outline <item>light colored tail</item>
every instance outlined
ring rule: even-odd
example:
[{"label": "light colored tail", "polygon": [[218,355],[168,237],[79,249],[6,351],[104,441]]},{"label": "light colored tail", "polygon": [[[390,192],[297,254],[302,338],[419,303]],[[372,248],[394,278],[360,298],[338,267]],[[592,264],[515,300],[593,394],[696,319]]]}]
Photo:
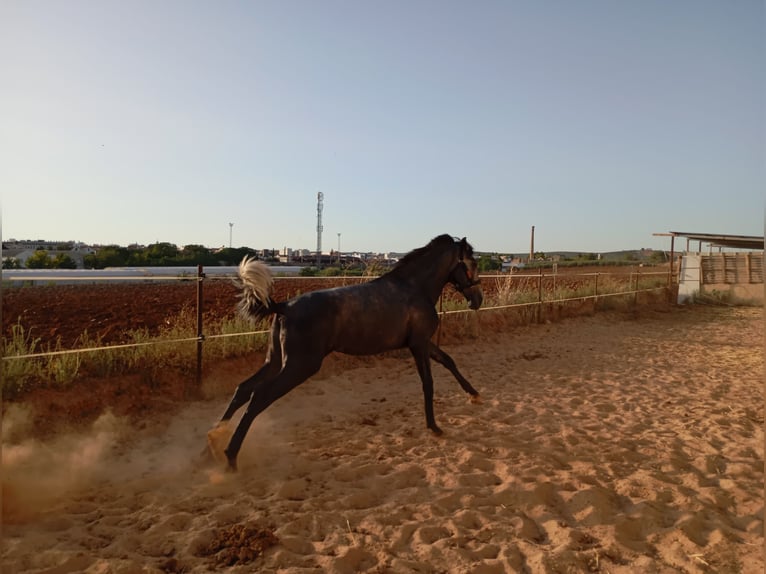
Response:
[{"label": "light colored tail", "polygon": [[254,320],[263,318],[274,312],[274,306],[271,296],[273,280],[270,270],[266,265],[252,257],[245,256],[239,265],[238,274],[241,286],[243,290],[238,307],[241,315]]}]

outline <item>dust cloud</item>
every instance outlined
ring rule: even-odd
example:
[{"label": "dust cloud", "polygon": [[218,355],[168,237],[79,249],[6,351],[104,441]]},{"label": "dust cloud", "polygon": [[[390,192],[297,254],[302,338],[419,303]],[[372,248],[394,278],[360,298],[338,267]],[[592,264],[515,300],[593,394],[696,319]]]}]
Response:
[{"label": "dust cloud", "polygon": [[[32,413],[26,407],[13,405],[8,408],[2,419],[2,503],[3,520],[8,523],[23,523],[49,511],[54,511],[74,499],[81,499],[109,487],[140,488],[150,483],[174,483],[179,487],[205,484],[225,485],[231,483],[221,463],[202,456],[207,444],[207,435],[220,412],[221,404],[213,402],[193,404],[176,415],[166,424],[149,424],[143,432],[135,430],[128,419],[105,411],[88,429],[64,433],[47,440],[35,438]],[[240,458],[246,462],[268,458],[273,464],[278,462],[282,440],[275,438],[271,418],[267,412],[256,421],[243,445]],[[239,419],[235,418],[228,427],[215,427],[230,434]]]},{"label": "dust cloud", "polygon": [[31,425],[31,414],[27,409],[13,405],[5,413],[2,423],[2,493],[4,521],[17,521],[24,520],[56,504],[59,500],[86,489],[88,485],[103,478],[108,472],[108,462],[120,439],[127,432],[125,423],[110,413],[105,413],[98,418],[86,434],[68,434],[46,441],[30,437]]}]

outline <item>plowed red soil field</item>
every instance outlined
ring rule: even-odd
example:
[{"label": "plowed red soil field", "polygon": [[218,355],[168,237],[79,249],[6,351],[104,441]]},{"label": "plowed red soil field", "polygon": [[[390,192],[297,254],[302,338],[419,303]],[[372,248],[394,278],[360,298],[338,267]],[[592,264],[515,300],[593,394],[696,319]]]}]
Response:
[{"label": "plowed red soil field", "polygon": [[[86,331],[90,339],[100,338],[103,344],[123,342],[130,331],[145,329],[152,335],[157,334],[184,311],[196,313],[197,297],[197,283],[193,281],[175,281],[175,282],[55,285],[15,287],[3,289],[2,300],[3,333],[6,337],[10,336],[15,325],[21,325],[28,336],[39,340],[39,346],[55,345],[59,340],[63,348],[73,348]],[[206,323],[234,315],[240,291],[230,280],[211,280],[203,282],[202,295],[203,318]],[[275,282],[274,299],[283,300],[299,293],[342,284],[342,279],[280,279]]]},{"label": "plowed red soil field", "polygon": [[[63,349],[75,347],[85,332],[92,341],[100,337],[102,344],[125,342],[128,332],[145,328],[150,335],[156,335],[185,310],[196,314],[197,282],[187,280],[168,282],[60,284],[3,288],[2,296],[2,319],[4,336],[10,336],[15,325],[20,325],[28,337],[39,339],[38,348],[54,347],[59,341]],[[230,279],[208,279],[203,282],[202,298],[204,324],[234,315],[240,291]],[[274,300],[285,300],[298,294],[319,289],[360,282],[360,278],[329,277],[325,278],[280,278],[275,279]],[[586,274],[594,270],[584,268],[565,269],[559,280],[559,286],[563,286],[565,280],[570,287],[588,280]],[[487,279],[482,286],[486,297],[491,295],[498,285],[497,279]],[[625,267],[601,268],[597,270],[602,273],[629,274],[631,269]],[[446,286],[444,295],[457,296],[451,286]],[[530,285],[537,280],[529,278]]]}]

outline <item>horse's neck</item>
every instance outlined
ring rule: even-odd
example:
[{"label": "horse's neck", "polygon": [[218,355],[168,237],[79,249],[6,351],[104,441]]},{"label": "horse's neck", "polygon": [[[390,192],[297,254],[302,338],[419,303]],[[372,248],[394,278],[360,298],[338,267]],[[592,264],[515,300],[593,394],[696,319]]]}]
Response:
[{"label": "horse's neck", "polygon": [[428,265],[416,265],[410,277],[410,283],[422,289],[424,293],[435,305],[448,279],[451,268],[452,258],[451,253],[446,253],[437,260]]}]

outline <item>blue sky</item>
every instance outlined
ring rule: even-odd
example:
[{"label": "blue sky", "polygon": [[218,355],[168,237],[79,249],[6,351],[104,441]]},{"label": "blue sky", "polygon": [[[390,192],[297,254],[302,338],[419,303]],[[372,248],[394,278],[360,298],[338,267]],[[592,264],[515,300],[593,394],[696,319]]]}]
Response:
[{"label": "blue sky", "polygon": [[669,241],[651,234],[667,230],[762,235],[766,192],[766,31],[763,1],[647,0],[518,0],[469,2],[401,1],[66,1],[10,0],[0,6],[0,179],[3,238],[69,240],[106,244],[153,243],[228,245],[231,221],[234,245],[261,248],[316,248],[316,195],[324,192],[323,248],[336,248],[340,232],[342,251],[408,251],[442,232],[465,237],[480,251],[519,252],[528,250],[531,225],[536,226],[536,249],[596,252],[647,247],[668,249]]}]

